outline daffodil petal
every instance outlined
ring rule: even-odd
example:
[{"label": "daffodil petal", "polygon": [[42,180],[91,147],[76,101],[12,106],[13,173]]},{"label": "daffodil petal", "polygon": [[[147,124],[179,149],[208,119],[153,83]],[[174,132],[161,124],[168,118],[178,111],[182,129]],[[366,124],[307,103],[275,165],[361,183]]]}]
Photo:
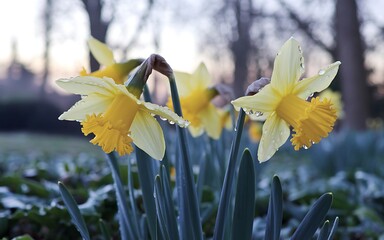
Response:
[{"label": "daffodil petal", "polygon": [[75,78],[67,79],[60,79],[56,81],[57,85],[58,85],[65,90],[73,94],[88,95],[92,93],[96,93],[104,95],[113,95],[117,92],[119,88],[112,79],[108,78],[101,78],[89,76],[80,76]]},{"label": "daffodil petal", "polygon": [[316,92],[320,92],[327,88],[331,83],[336,75],[338,71],[339,65],[342,63],[338,61],[332,64],[331,64],[324,69],[320,70],[318,74],[315,76],[308,78],[302,79],[302,80],[298,82],[293,91],[293,95],[294,94],[304,99]]},{"label": "daffodil petal", "polygon": [[131,137],[135,145],[141,149],[153,158],[157,160],[162,160],[164,156],[165,150],[165,142],[162,129],[156,119],[147,112],[140,109],[138,110],[130,128],[131,133]]},{"label": "daffodil petal", "polygon": [[193,88],[192,79],[192,75],[188,73],[183,72],[179,72],[175,71],[174,73],[176,81],[177,87],[178,92],[179,96],[186,96],[190,94],[190,92],[194,90]]},{"label": "daffodil petal", "polygon": [[286,42],[285,42],[280,51],[275,58],[273,71],[271,79],[271,84],[274,88],[278,89],[284,95],[289,94],[290,91],[297,82],[304,71],[304,66],[303,61],[304,61],[299,43],[293,38],[291,38]]},{"label": "daffodil petal", "polygon": [[193,89],[200,88],[204,88],[204,89],[208,88],[211,81],[211,79],[207,68],[205,64],[204,63],[200,63],[196,70],[194,72],[192,76],[192,82],[191,82]]},{"label": "daffodil petal", "polygon": [[199,115],[201,116],[200,118],[203,124],[208,136],[216,140],[220,138],[222,127],[220,123],[220,117],[216,108],[213,104],[209,104],[208,106],[201,111]]},{"label": "daffodil petal", "polygon": [[152,103],[144,102],[143,101],[142,106],[144,106],[143,110],[148,112],[154,115],[158,115],[160,118],[168,120],[171,124],[177,124],[181,127],[187,127],[189,124],[189,122],[185,120],[181,117],[179,116],[167,107],[163,107]]},{"label": "daffodil petal", "polygon": [[95,94],[84,97],[82,100],[81,100],[76,103],[70,109],[59,116],[59,120],[75,120],[80,121],[85,119],[87,115],[96,114],[104,112],[108,107],[111,102],[112,102],[113,98],[107,96]]},{"label": "daffodil petal", "polygon": [[281,119],[275,114],[271,114],[269,118],[266,121],[263,126],[262,135],[259,146],[258,151],[258,161],[263,162],[269,160],[273,156],[280,146],[284,144],[288,138],[290,134],[290,130],[288,125],[285,121]]},{"label": "daffodil petal", "polygon": [[113,53],[109,47],[105,44],[92,37],[88,40],[88,45],[90,50],[92,54],[95,58],[101,65],[108,66],[114,64],[115,62],[113,55]]},{"label": "daffodil petal", "polygon": [[279,103],[279,101],[281,98],[278,93],[274,90],[270,84],[263,88],[257,93],[251,96],[247,96],[241,97],[231,102],[237,111],[238,109],[242,108],[247,111],[250,110],[257,112],[265,113],[272,112],[276,108]]}]

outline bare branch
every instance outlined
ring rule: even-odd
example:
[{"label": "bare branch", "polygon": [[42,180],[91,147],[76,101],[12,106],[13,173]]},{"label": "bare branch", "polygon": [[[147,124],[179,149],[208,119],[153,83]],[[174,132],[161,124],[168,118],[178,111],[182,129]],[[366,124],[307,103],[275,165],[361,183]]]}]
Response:
[{"label": "bare branch", "polygon": [[334,47],[331,47],[324,43],[314,32],[311,26],[313,23],[309,21],[305,21],[305,20],[300,18],[298,14],[283,0],[278,0],[279,2],[282,6],[287,12],[291,20],[293,20],[297,25],[299,29],[311,39],[314,43],[322,48],[328,52],[333,56],[335,55],[335,51]]}]

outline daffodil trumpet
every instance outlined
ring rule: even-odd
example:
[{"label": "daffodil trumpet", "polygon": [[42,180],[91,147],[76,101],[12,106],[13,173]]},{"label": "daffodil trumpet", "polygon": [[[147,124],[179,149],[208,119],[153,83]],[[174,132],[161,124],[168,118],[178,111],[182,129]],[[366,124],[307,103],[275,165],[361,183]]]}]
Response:
[{"label": "daffodil trumpet", "polygon": [[313,98],[309,101],[306,100],[316,92],[320,92],[327,88],[337,74],[340,62],[338,61],[319,71],[317,75],[299,80],[304,71],[304,61],[299,43],[291,37],[283,46],[274,61],[274,67],[270,83],[259,89],[255,95],[241,97],[231,102],[236,109],[241,108],[255,119],[265,120],[258,150],[258,158],[260,162],[266,161],[270,159],[278,149],[282,145],[286,142],[290,134],[290,127],[294,128],[291,141],[296,151],[302,148],[309,148],[312,144],[317,143],[323,138],[327,137],[332,130],[337,117],[336,111],[331,101],[326,98],[321,99],[317,97]]}]

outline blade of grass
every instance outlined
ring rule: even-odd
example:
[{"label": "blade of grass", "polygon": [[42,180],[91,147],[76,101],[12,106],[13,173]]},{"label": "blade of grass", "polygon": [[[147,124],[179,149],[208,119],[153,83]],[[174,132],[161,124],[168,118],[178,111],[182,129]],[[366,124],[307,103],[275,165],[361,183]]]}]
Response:
[{"label": "blade of grass", "polygon": [[168,173],[165,166],[161,166],[160,171],[161,169],[160,175],[163,188],[163,195],[165,208],[165,212],[170,235],[171,239],[176,240],[180,239],[179,238],[179,234],[178,230],[176,217],[175,212],[175,208],[173,202],[171,190],[170,181],[169,183]]},{"label": "blade of grass", "polygon": [[252,235],[252,231],[254,215],[255,201],[255,176],[253,160],[251,155],[248,149],[245,149],[242,156],[239,170],[238,175],[235,206],[233,219],[232,226],[232,240],[240,239],[245,240],[251,239]]},{"label": "blade of grass", "polygon": [[279,240],[280,238],[280,233],[282,224],[283,212],[282,207],[283,209],[283,204],[282,189],[281,184],[279,178],[275,175],[272,180],[271,189],[271,194],[269,202],[267,218],[267,222],[266,227],[264,240]]},{"label": "blade of grass", "polygon": [[153,160],[150,156],[140,149],[136,147],[136,152],[138,172],[139,179],[142,192],[144,208],[147,216],[147,220],[149,231],[151,236],[155,239],[156,233],[156,220],[157,222],[156,209],[155,200],[153,196],[154,186],[155,173],[153,165]]},{"label": "blade of grass", "polygon": [[134,188],[132,182],[133,182],[132,175],[131,167],[131,163],[129,159],[127,159],[128,173],[128,185],[129,197],[131,205],[131,211],[133,216],[133,220],[132,222],[136,232],[138,233],[140,239],[144,238],[143,237],[141,234],[141,233],[139,230],[139,214],[137,209],[136,202],[134,196]]},{"label": "blade of grass", "polygon": [[331,206],[333,197],[332,198],[332,193],[325,193],[315,202],[306,215],[298,227],[291,239],[294,240],[311,239],[314,234],[321,223],[324,219],[327,213]]},{"label": "blade of grass", "polygon": [[327,240],[332,240],[334,235],[336,232],[338,226],[339,220],[339,219],[340,218],[336,217],[333,224],[331,229]]},{"label": "blade of grass", "polygon": [[330,224],[328,220],[326,221],[325,221],[321,229],[320,230],[317,240],[327,240],[328,238],[328,236],[330,228]]},{"label": "blade of grass", "polygon": [[168,228],[167,220],[165,214],[166,211],[163,199],[163,191],[160,177],[158,174],[155,179],[155,184],[154,191],[156,207],[157,212],[157,216],[161,234],[164,239],[170,239]]},{"label": "blade of grass", "polygon": [[80,233],[83,239],[88,240],[90,240],[90,236],[84,220],[82,215],[81,214],[77,204],[74,199],[72,195],[70,194],[68,190],[62,182],[58,182],[59,188],[61,195],[69,213],[71,216],[73,222]]},{"label": "blade of grass", "polygon": [[108,240],[112,239],[110,232],[105,223],[102,219],[99,219],[99,227],[102,234],[104,240]]},{"label": "blade of grass", "polygon": [[122,217],[123,222],[126,229],[130,235],[128,239],[136,239],[138,238],[138,234],[137,229],[136,229],[131,226],[135,225],[131,222],[133,221],[130,215],[128,207],[128,203],[120,176],[118,168],[117,158],[113,152],[108,154],[107,155],[107,161],[111,170],[113,180],[115,189],[119,213]]},{"label": "blade of grass", "polygon": [[228,165],[224,179],[223,188],[221,193],[218,211],[214,230],[214,234],[213,239],[216,240],[220,240],[224,239],[225,225],[226,219],[232,215],[228,211],[231,200],[231,195],[233,184],[237,159],[241,137],[244,123],[245,113],[241,108],[239,115],[236,127],[234,133],[234,139],[231,146],[230,156]]}]

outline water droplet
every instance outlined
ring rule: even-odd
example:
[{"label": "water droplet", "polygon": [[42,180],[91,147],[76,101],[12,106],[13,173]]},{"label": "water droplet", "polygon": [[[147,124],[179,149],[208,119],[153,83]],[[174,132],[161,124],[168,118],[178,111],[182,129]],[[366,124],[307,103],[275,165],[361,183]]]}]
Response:
[{"label": "water droplet", "polygon": [[308,146],[307,145],[303,145],[302,148],[307,149],[308,149]]},{"label": "water droplet", "polygon": [[170,125],[171,123],[171,125],[175,124],[175,122],[170,120],[171,121],[168,121]]},{"label": "water droplet", "polygon": [[168,120],[164,117],[161,117],[160,115],[160,118],[161,120],[165,121]]},{"label": "water droplet", "polygon": [[255,113],[256,117],[259,117],[263,115],[263,112],[258,111]]},{"label": "water droplet", "polygon": [[254,112],[253,110],[249,110],[248,113],[249,114],[251,115],[255,113]]},{"label": "water droplet", "polygon": [[325,70],[320,70],[318,73],[318,75],[324,75],[325,74]]},{"label": "water droplet", "polygon": [[237,131],[237,128],[235,126],[234,131]]}]

